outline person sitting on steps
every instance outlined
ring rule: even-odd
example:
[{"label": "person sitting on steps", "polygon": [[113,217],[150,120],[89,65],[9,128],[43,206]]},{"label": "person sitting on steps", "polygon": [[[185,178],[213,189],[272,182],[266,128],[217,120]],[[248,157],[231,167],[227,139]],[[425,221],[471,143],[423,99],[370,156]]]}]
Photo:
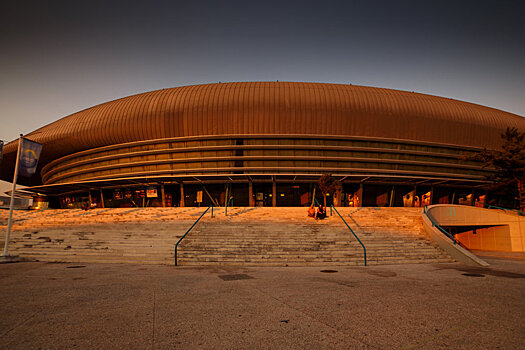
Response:
[{"label": "person sitting on steps", "polygon": [[312,204],[309,208],[307,212],[309,218],[310,217],[315,217],[316,211],[313,204]]},{"label": "person sitting on steps", "polygon": [[322,206],[324,205],[319,204],[319,205],[315,218],[317,219],[315,220],[322,219],[326,218],[326,209]]}]

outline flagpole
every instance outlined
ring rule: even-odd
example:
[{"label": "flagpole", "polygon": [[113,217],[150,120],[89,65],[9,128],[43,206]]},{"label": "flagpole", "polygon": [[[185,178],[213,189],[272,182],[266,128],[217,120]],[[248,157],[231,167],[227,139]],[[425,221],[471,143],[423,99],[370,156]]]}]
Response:
[{"label": "flagpole", "polygon": [[6,235],[4,251],[3,256],[6,257],[8,256],[8,245],[9,241],[12,222],[12,216],[14,204],[14,199],[19,165],[19,159],[21,148],[23,134],[20,134],[19,139],[17,154],[16,162],[15,166],[13,182],[11,197],[9,214],[8,219],[8,223]]}]

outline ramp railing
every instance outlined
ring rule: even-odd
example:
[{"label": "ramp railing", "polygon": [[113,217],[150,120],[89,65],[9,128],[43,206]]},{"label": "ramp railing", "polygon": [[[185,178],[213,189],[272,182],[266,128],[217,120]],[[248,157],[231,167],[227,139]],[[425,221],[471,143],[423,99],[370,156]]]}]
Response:
[{"label": "ramp railing", "polygon": [[525,212],[521,211],[517,209],[512,209],[496,206],[481,202],[476,200],[475,203],[479,204],[483,206],[483,208],[492,209],[496,209],[506,211],[510,211],[514,213],[514,211],[517,215],[521,216],[525,216]]},{"label": "ramp railing", "polygon": [[451,234],[443,228],[438,224],[437,223],[429,212],[426,204],[424,207],[423,213],[425,214],[432,224],[432,226],[438,228],[438,230],[445,234],[448,237],[456,244],[458,243],[455,238],[455,236]]},{"label": "ramp railing", "polygon": [[331,210],[335,211],[347,227],[357,240],[359,242],[363,249],[364,253],[364,265],[367,266],[366,248],[365,246],[356,234],[348,224],[338,211],[333,205],[330,206]]},{"label": "ramp railing", "polygon": [[178,250],[178,246],[181,242],[195,226],[208,211],[211,207],[211,216],[213,219],[213,205],[210,205],[199,217],[191,226],[186,232],[178,241],[175,245],[174,250],[174,258],[175,266],[178,266],[177,254]]}]

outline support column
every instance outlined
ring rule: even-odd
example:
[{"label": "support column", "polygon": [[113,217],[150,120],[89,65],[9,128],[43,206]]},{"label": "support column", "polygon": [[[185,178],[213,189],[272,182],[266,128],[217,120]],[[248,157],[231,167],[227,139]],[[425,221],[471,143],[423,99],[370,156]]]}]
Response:
[{"label": "support column", "polygon": [[276,207],[277,192],[276,187],[276,183],[275,178],[272,178],[272,207]]},{"label": "support column", "polygon": [[342,206],[343,194],[342,187],[335,192],[334,193],[333,205],[336,207],[340,207]]},{"label": "support column", "polygon": [[88,191],[88,199],[90,203],[91,206],[92,201],[93,203],[92,198],[91,191]]},{"label": "support column", "polygon": [[253,184],[250,180],[249,185],[248,191],[249,201],[249,207],[254,207],[255,205],[254,206],[253,189]]},{"label": "support column", "polygon": [[162,184],[161,187],[161,191],[162,203],[162,207],[166,207],[165,196],[165,191],[164,184]]},{"label": "support column", "polygon": [[104,191],[100,190],[101,204],[102,208],[105,208],[104,199],[103,192]]},{"label": "support column", "polygon": [[392,186],[391,192],[390,194],[389,207],[393,207],[395,194],[395,186]]},{"label": "support column", "polygon": [[180,207],[184,207],[185,206],[185,202],[183,182],[182,184],[181,182],[180,187]]},{"label": "support column", "polygon": [[364,184],[362,183],[360,183],[359,194],[360,198],[359,199],[359,207],[363,207],[364,199]]},{"label": "support column", "polygon": [[433,183],[431,186],[431,187],[430,205],[432,205],[434,204],[434,192],[435,188]]}]

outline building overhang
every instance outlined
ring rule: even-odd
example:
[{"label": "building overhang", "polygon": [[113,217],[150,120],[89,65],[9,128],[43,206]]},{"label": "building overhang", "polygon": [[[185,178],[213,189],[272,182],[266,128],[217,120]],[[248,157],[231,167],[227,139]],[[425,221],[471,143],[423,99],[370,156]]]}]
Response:
[{"label": "building overhang", "polygon": [[[166,176],[134,177],[116,178],[87,181],[62,183],[27,187],[21,190],[17,190],[17,195],[27,196],[32,194],[39,195],[57,196],[106,189],[110,189],[126,187],[136,187],[162,185],[186,185],[240,183],[270,183],[274,182],[281,183],[317,183],[322,174],[305,174],[289,173],[269,174],[262,173],[258,174],[233,174]],[[439,177],[427,177],[375,174],[332,174],[333,177],[345,184],[367,184],[401,186],[427,186],[462,187],[466,188],[481,187],[491,183],[489,181],[477,179],[454,179]]]}]

